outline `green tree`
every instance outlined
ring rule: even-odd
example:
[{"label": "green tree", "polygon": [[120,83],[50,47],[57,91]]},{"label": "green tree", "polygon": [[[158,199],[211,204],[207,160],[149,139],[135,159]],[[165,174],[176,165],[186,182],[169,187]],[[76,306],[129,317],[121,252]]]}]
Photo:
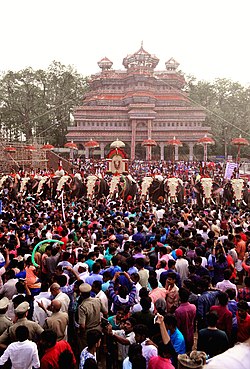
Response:
[{"label": "green tree", "polygon": [[65,66],[57,62],[53,62],[46,71],[40,70],[34,71],[31,67],[15,73],[10,71],[4,74],[1,79],[0,96],[0,118],[1,128],[8,140],[18,140],[22,139],[24,134],[27,141],[31,141],[38,137],[44,137],[44,141],[49,141],[56,145],[62,145],[65,140],[65,136],[70,120],[70,113],[73,106],[79,104],[87,85],[85,79],[70,66]]}]

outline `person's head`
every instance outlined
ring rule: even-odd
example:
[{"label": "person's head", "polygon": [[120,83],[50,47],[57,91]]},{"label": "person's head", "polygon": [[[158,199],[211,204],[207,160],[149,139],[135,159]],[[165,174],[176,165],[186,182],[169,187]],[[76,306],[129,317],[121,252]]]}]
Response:
[{"label": "person's head", "polygon": [[143,311],[149,311],[150,307],[151,307],[151,303],[152,301],[150,297],[143,297],[145,298],[141,298],[140,303],[141,306]]},{"label": "person's head", "polygon": [[16,329],[15,333],[16,337],[16,339],[17,341],[22,342],[28,339],[29,335],[29,331],[27,327],[25,326],[18,326]]},{"label": "person's head", "polygon": [[[59,369],[65,369],[65,368],[69,369],[73,369],[74,367],[74,360],[73,353],[67,349],[60,353],[58,361]],[[92,369],[94,369],[95,368],[91,366]],[[93,358],[94,362],[96,362]],[[86,364],[86,361],[85,362]],[[85,369],[85,366],[84,367]]]},{"label": "person's head", "polygon": [[106,271],[103,273],[103,282],[105,283],[112,279],[112,276],[110,272]]},{"label": "person's head", "polygon": [[190,295],[190,293],[186,288],[182,287],[179,290],[179,295],[180,301],[181,303],[185,303],[189,301],[188,300]]},{"label": "person's head", "polygon": [[50,287],[50,291],[52,296],[56,297],[60,292],[60,285],[57,283],[53,283]]},{"label": "person's head", "polygon": [[152,289],[154,289],[158,287],[158,280],[154,277],[149,277],[148,281]]},{"label": "person's head", "polygon": [[202,257],[200,256],[196,256],[194,259],[195,266],[198,268],[201,266],[202,262]]},{"label": "person's head", "polygon": [[131,333],[133,331],[136,324],[136,320],[132,317],[128,318],[125,321],[124,326],[124,330],[126,334]]},{"label": "person's head", "polygon": [[56,313],[60,311],[62,305],[60,301],[56,299],[55,299],[51,301],[51,306],[50,304],[51,310],[54,313]]},{"label": "person's head", "polygon": [[101,291],[102,285],[101,281],[96,280],[96,281],[93,282],[92,287],[92,291],[96,294],[97,294]]},{"label": "person's head", "polygon": [[231,288],[232,289],[227,289],[225,292],[227,293],[229,300],[234,300],[236,297],[236,293],[235,289]]},{"label": "person's head", "polygon": [[[83,368],[84,369],[98,369],[98,365],[95,359],[91,358],[87,358],[84,363]],[[65,368],[65,366],[62,367]]]},{"label": "person's head", "polygon": [[135,263],[136,267],[140,270],[144,268],[145,264],[145,262],[143,258],[137,258]]},{"label": "person's head", "polygon": [[99,274],[99,273],[101,269],[101,267],[99,263],[94,263],[92,267],[92,270],[93,274]]},{"label": "person's head", "polygon": [[135,355],[137,356],[134,356],[131,362],[132,366],[132,369],[146,369],[147,365],[146,367],[146,358],[144,356],[140,355]]},{"label": "person's head", "polygon": [[172,314],[166,314],[165,318],[164,316],[164,321],[167,329],[169,329],[171,331],[175,331],[175,330],[177,326],[177,321],[176,317]]},{"label": "person's head", "polygon": [[247,316],[247,314],[249,310],[248,303],[244,300],[240,300],[237,304],[238,312],[238,316],[239,314],[240,319],[245,320]]},{"label": "person's head", "polygon": [[[28,311],[30,308],[29,303],[26,301],[24,301],[20,303],[15,307],[15,303],[13,298],[13,303],[15,308],[14,310],[15,314],[19,320],[20,319],[26,317],[28,315]],[[24,300],[24,296],[21,295],[21,296]],[[18,296],[16,296],[15,298],[16,300]],[[21,299],[20,300],[21,302]]]},{"label": "person's head", "polygon": [[142,346],[138,343],[134,343],[130,345],[129,344],[128,353],[129,361],[132,362],[132,360],[134,357],[142,354]]},{"label": "person's head", "polygon": [[176,261],[171,259],[169,260],[168,261],[168,269],[173,269],[171,270],[175,269]]},{"label": "person's head", "polygon": [[175,284],[176,280],[176,274],[174,272],[170,272],[169,274],[168,272],[167,279],[167,283],[169,286],[173,286]]},{"label": "person's head", "polygon": [[121,321],[125,316],[127,312],[125,307],[121,306],[122,307],[118,307],[116,313],[116,319],[117,321]]},{"label": "person's head", "polygon": [[228,296],[226,292],[220,292],[220,294],[218,296],[218,300],[220,305],[222,306],[226,306],[228,302]]},{"label": "person's head", "polygon": [[102,334],[99,330],[95,329],[94,329],[87,332],[87,343],[88,349],[96,348],[100,346]]},{"label": "person's head", "polygon": [[50,348],[54,347],[57,341],[57,333],[50,329],[49,330],[45,330],[41,333],[40,340],[41,344],[46,348]]},{"label": "person's head", "polygon": [[146,325],[142,324],[138,324],[134,326],[135,339],[136,343],[142,343],[148,336],[148,327]]},{"label": "person's head", "polygon": [[232,271],[229,269],[225,269],[224,272],[224,278],[225,280],[229,280],[230,279],[232,275]]},{"label": "person's head", "polygon": [[131,277],[132,280],[135,284],[139,282],[140,278],[139,274],[137,273],[133,273],[132,272]]},{"label": "person's head", "polygon": [[212,328],[216,327],[217,322],[218,318],[218,316],[216,312],[208,312],[206,315],[208,327],[212,327]]}]

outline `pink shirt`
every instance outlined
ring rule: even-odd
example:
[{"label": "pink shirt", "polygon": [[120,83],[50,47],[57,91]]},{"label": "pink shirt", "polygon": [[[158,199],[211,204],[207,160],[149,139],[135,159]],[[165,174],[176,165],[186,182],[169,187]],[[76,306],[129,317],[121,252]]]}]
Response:
[{"label": "pink shirt", "polygon": [[196,306],[187,302],[185,303],[181,303],[179,307],[175,310],[175,314],[177,321],[177,326],[183,335],[185,339],[187,350],[187,351],[191,350],[193,345],[194,339],[194,324],[196,313]]},{"label": "pink shirt", "polygon": [[162,288],[158,287],[149,292],[149,295],[152,300],[153,303],[155,304],[155,302],[160,298],[166,299],[164,298],[166,298],[166,294],[167,292],[165,288]]},{"label": "pink shirt", "polygon": [[149,362],[148,369],[174,369],[174,366],[172,364],[170,359],[159,357],[161,356],[152,356]]}]

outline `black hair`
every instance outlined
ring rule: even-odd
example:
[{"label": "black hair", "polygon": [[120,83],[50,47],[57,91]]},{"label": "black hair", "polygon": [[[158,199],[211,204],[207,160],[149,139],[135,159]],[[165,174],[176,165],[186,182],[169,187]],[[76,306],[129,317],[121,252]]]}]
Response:
[{"label": "black hair", "polygon": [[56,332],[52,331],[54,330],[49,329],[48,330],[44,330],[41,334],[40,338],[47,343],[49,347],[51,347],[55,346],[55,345],[57,341],[57,336]]},{"label": "black hair", "polygon": [[218,318],[218,316],[216,312],[209,312],[206,314],[207,322],[208,326],[215,327],[216,327],[217,322]]},{"label": "black hair", "polygon": [[94,347],[94,345],[98,343],[102,336],[102,334],[99,330],[95,329],[88,331],[87,334],[87,344],[88,348],[90,348]]},{"label": "black hair", "polygon": [[178,290],[180,301],[183,303],[188,302],[189,296],[190,296],[190,292],[185,288],[184,287],[180,287],[179,292]]},{"label": "black hair", "polygon": [[17,341],[23,342],[24,341],[28,339],[29,335],[29,331],[27,327],[22,325],[16,328],[15,333]]}]

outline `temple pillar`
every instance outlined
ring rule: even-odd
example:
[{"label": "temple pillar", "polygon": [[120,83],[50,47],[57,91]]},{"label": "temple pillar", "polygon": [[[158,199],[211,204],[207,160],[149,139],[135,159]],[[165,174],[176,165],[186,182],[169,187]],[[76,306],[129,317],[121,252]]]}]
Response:
[{"label": "temple pillar", "polygon": [[164,161],[164,149],[165,147],[163,142],[162,142],[159,144],[160,148],[160,160],[163,161]]},{"label": "temple pillar", "polygon": [[177,161],[179,160],[178,153],[178,146],[176,146],[178,145],[174,146],[174,160]]},{"label": "temple pillar", "polygon": [[[152,120],[150,119],[148,119],[148,139],[151,139],[152,138],[151,133],[152,135]],[[145,158],[149,161],[151,160],[152,148],[151,146],[147,146],[147,151],[146,149],[147,155],[146,154],[147,158]]]},{"label": "temple pillar", "polygon": [[105,144],[104,143],[100,143],[100,149],[101,155],[101,159],[104,159],[104,152]]},{"label": "temple pillar", "polygon": [[132,120],[132,127],[131,144],[131,160],[135,160],[135,151],[136,135],[136,120]]},{"label": "temple pillar", "polygon": [[189,142],[191,143],[188,143],[189,149],[189,161],[192,162],[194,157],[193,151],[194,147],[194,143],[193,142]]},{"label": "temple pillar", "polygon": [[85,147],[85,158],[88,159],[89,159],[89,148],[87,147]]}]

